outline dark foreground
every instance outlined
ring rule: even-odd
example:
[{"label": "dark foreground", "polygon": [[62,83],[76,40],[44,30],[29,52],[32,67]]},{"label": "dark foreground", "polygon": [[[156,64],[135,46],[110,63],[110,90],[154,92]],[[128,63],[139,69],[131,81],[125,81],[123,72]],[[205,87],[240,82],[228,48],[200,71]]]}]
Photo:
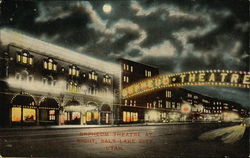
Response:
[{"label": "dark foreground", "polygon": [[7,131],[0,131],[0,155],[7,157],[56,157],[83,158],[87,157],[100,158],[117,158],[121,157],[125,158],[129,157],[134,158],[244,158],[249,156],[249,129],[246,130],[243,139],[233,144],[225,144],[218,139],[213,141],[204,142],[199,140],[198,136],[202,133],[212,129],[229,126],[231,124],[188,124],[184,125],[147,126],[129,127],[92,128],[78,129],[37,130]]}]

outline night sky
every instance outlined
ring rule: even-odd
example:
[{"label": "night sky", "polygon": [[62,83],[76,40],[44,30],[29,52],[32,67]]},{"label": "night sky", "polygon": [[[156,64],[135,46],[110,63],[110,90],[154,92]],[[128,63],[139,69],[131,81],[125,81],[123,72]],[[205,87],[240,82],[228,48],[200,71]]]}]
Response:
[{"label": "night sky", "polygon": [[[116,62],[118,58],[123,58],[159,67],[162,73],[172,73],[197,70],[222,69],[226,70],[249,71],[249,0],[148,0],[133,1],[125,0],[118,0],[108,1],[102,0],[80,1],[40,1],[0,0],[1,13],[0,16],[0,26],[5,27],[12,28],[46,41],[107,61]],[[204,94],[238,102],[249,107],[250,94],[249,90],[232,88],[204,87],[190,87],[189,89]],[[109,4],[112,10],[106,13],[103,9],[104,4]]]}]

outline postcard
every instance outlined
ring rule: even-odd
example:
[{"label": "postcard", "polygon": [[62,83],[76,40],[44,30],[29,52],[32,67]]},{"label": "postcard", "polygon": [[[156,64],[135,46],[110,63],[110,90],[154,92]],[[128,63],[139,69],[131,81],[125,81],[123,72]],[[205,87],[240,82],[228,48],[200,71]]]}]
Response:
[{"label": "postcard", "polygon": [[53,0],[49,1],[21,0],[0,0],[0,158],[12,158],[16,157],[67,158],[245,158],[250,157],[249,146],[250,107],[249,32],[249,0],[99,0]]}]

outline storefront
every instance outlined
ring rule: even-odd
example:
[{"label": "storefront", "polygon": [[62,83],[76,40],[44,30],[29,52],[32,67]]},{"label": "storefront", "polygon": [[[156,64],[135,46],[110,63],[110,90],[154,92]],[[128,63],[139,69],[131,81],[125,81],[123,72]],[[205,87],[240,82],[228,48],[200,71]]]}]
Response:
[{"label": "storefront", "polygon": [[64,114],[63,118],[64,116],[64,124],[79,124],[77,125],[81,124],[81,114],[80,103],[78,101],[74,100],[70,101],[66,104],[66,105],[64,109],[65,110]]},{"label": "storefront", "polygon": [[111,109],[109,105],[105,104],[101,107],[101,113],[100,111],[101,117],[100,121],[101,123],[102,124],[111,124]]},{"label": "storefront", "polygon": [[14,96],[11,101],[10,114],[11,112],[11,121],[12,125],[36,125],[37,123],[37,117],[38,109],[34,99],[31,95],[25,94],[19,94],[15,96]]},{"label": "storefront", "polygon": [[59,106],[57,101],[53,98],[44,98],[40,103],[38,109],[39,107],[39,124],[41,125],[45,125],[50,124],[57,125],[59,120]]}]

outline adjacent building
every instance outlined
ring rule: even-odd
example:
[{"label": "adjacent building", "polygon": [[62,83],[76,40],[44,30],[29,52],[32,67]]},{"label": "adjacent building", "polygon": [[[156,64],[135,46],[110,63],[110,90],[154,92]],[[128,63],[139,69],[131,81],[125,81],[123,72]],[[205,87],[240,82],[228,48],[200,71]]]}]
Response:
[{"label": "adjacent building", "polygon": [[[203,95],[183,88],[167,88],[136,96],[126,99],[121,99],[120,123],[131,123],[154,122],[160,122],[183,121],[230,121],[231,119],[235,119],[248,116],[248,110],[237,103]],[[124,59],[120,59],[121,69],[122,69],[121,74],[121,87],[124,88],[136,82],[152,77],[159,75],[159,69],[155,68],[151,66],[131,61]]]}]

